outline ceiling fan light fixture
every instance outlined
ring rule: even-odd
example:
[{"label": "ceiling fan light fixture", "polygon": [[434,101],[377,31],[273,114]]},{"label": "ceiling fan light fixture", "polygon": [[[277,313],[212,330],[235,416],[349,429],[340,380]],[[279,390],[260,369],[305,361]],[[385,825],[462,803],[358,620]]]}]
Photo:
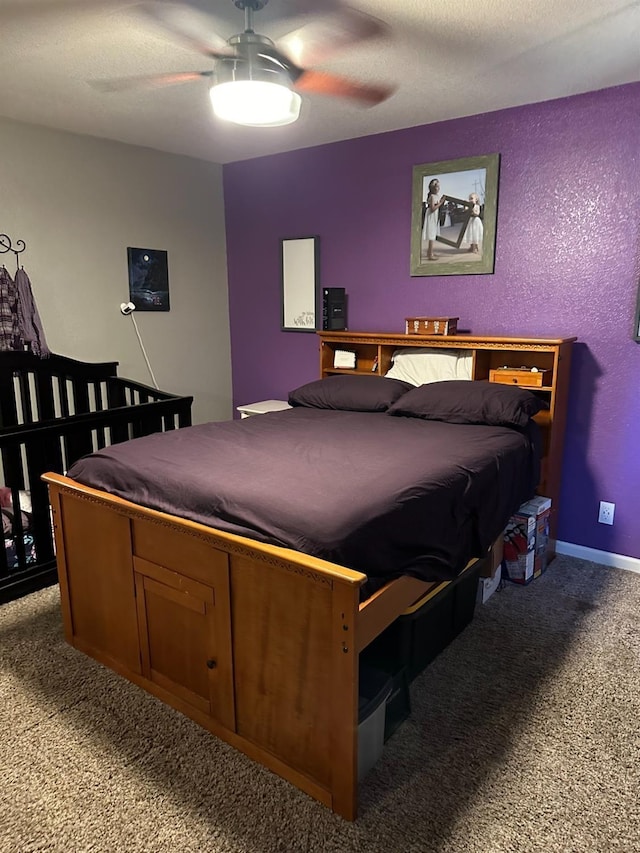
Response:
[{"label": "ceiling fan light fixture", "polygon": [[234,80],[213,85],[210,90],[210,96],[214,112],[217,117],[238,124],[250,126],[278,126],[290,124],[298,119],[302,100],[298,94],[286,86],[278,83],[255,80]]}]

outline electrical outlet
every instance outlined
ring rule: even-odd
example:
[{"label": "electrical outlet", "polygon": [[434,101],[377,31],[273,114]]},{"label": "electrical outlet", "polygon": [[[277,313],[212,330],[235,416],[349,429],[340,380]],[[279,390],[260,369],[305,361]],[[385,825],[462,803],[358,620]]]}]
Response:
[{"label": "electrical outlet", "polygon": [[599,505],[599,511],[598,522],[604,524],[613,525],[614,521],[615,504],[609,502],[601,501]]}]

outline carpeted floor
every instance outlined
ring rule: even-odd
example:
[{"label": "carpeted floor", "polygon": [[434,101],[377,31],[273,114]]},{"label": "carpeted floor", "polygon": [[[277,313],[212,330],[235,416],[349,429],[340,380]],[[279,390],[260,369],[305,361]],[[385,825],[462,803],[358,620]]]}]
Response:
[{"label": "carpeted floor", "polygon": [[546,574],[527,587],[506,586],[476,610],[475,620],[412,685],[412,714],[388,742],[382,758],[361,785],[359,820],[351,825],[131,684],[67,646],[63,641],[55,587],[0,607],[0,852],[113,853],[160,851],[215,853],[472,853],[632,853],[640,850],[640,575],[559,556]]}]

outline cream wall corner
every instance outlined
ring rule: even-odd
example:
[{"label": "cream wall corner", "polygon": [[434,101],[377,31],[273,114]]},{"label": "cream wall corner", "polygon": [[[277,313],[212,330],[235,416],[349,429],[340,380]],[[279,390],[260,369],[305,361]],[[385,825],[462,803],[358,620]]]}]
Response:
[{"label": "cream wall corner", "polygon": [[[85,361],[119,361],[119,375],[152,385],[131,319],[120,314],[119,303],[128,300],[127,246],[167,250],[171,310],[167,312],[136,312],[136,320],[160,389],[194,397],[193,418],[195,423],[232,417],[230,343],[222,172],[222,166],[167,153],[0,119],[3,155],[0,170],[1,213],[0,231],[28,244],[21,261],[29,275],[49,346],[55,352]],[[14,255],[1,256],[11,273],[15,270]]]}]

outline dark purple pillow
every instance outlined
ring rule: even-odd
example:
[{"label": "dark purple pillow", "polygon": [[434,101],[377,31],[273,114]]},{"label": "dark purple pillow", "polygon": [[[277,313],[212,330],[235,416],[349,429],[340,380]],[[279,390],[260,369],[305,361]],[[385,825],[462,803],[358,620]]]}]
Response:
[{"label": "dark purple pillow", "polygon": [[290,392],[288,402],[292,406],[367,412],[384,412],[399,398],[414,386],[407,382],[375,375],[349,375],[334,375],[308,383]]},{"label": "dark purple pillow", "polygon": [[388,409],[388,414],[416,417],[431,420],[445,421],[450,423],[524,427],[533,415],[548,407],[547,403],[527,389],[485,381],[447,380],[419,386],[408,391]]}]

